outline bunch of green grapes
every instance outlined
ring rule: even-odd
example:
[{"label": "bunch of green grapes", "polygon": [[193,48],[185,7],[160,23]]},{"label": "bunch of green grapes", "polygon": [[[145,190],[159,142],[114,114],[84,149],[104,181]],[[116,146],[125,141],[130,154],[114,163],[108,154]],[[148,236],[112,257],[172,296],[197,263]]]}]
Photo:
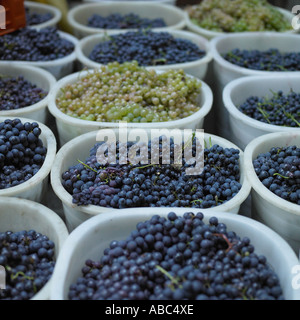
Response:
[{"label": "bunch of green grapes", "polygon": [[265,0],[203,0],[200,4],[189,6],[186,9],[192,21],[197,25],[201,27],[212,31],[223,32],[266,31],[274,31],[281,32],[289,30],[292,28],[290,22],[286,19],[282,13],[271,5]]},{"label": "bunch of green grapes", "polygon": [[200,109],[198,101],[201,90],[201,81],[194,77],[187,76],[182,69],[176,70],[170,69],[164,72],[159,73],[154,70],[147,70],[146,68],[139,66],[137,61],[121,63],[116,62],[110,63],[88,73],[73,83],[66,85],[58,96],[56,102],[59,109],[64,113],[70,116],[86,120],[102,122],[113,122],[124,121],[137,123],[142,122],[161,122],[181,119],[190,116]]}]

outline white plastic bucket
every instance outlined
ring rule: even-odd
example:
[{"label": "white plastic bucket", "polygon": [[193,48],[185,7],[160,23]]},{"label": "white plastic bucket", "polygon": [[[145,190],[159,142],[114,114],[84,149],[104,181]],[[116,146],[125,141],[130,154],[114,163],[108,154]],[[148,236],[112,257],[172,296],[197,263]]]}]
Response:
[{"label": "white plastic bucket", "polygon": [[[103,253],[104,249],[108,247],[113,240],[125,240],[136,227],[138,223],[148,220],[154,215],[158,215],[166,217],[169,212],[172,211],[181,216],[186,212],[193,212],[196,214],[199,210],[183,208],[178,208],[170,210],[170,208],[145,208],[141,211],[138,207],[138,209],[125,209],[120,213],[110,212],[94,217],[87,221],[71,232],[59,256],[52,280],[50,300],[68,300],[68,294],[70,286],[82,275],[81,270],[87,259],[99,261]],[[293,278],[292,269],[299,264],[297,257],[289,245],[276,233],[269,228],[254,220],[243,216],[229,214],[225,212],[211,211],[209,212],[204,212],[204,222],[208,223],[209,218],[213,216],[218,218],[219,222],[226,224],[228,230],[233,230],[239,237],[248,237],[255,249],[255,253],[264,255],[271,266],[278,276],[286,300],[300,300],[300,291],[293,288],[292,283]]]},{"label": "white plastic bucket", "polygon": [[[147,1],[150,3],[159,3],[172,5],[176,5],[176,0],[127,0],[125,1],[138,2],[143,2],[143,3]],[[113,1],[111,2],[119,1],[121,0],[83,0],[83,2],[87,2],[99,3],[108,2]]]},{"label": "white plastic bucket", "polygon": [[262,183],[256,175],[252,162],[261,153],[267,152],[273,147],[284,147],[294,145],[300,147],[300,132],[277,132],[263,135],[251,141],[247,146],[244,153],[246,176],[252,188],[251,194],[252,200],[252,217],[267,225],[283,237],[293,248],[298,255],[300,247],[300,206],[298,205],[283,199],[276,195],[266,187]]},{"label": "white plastic bucket", "polygon": [[32,119],[40,122],[45,124],[47,120],[48,116],[48,111],[47,107],[48,103],[49,93],[52,88],[56,82],[56,80],[52,74],[45,70],[40,68],[31,66],[23,65],[18,65],[13,62],[8,62],[4,64],[0,64],[0,75],[5,76],[14,77],[23,76],[25,80],[26,80],[47,92],[48,92],[44,99],[32,105],[23,108],[11,110],[0,110],[0,117],[23,117]]},{"label": "white plastic bucket", "polygon": [[70,41],[74,44],[74,51],[70,54],[62,58],[54,60],[48,61],[24,61],[16,60],[10,61],[4,60],[0,60],[0,67],[2,64],[6,65],[10,63],[17,65],[23,64],[31,66],[39,67],[49,72],[57,79],[59,79],[72,73],[74,70],[76,60],[76,56],[75,49],[78,39],[71,35],[65,32],[58,31],[61,37]]},{"label": "white plastic bucket", "polygon": [[[99,122],[79,119],[67,115],[58,109],[56,103],[56,99],[59,94],[61,94],[61,88],[66,86],[67,84],[76,82],[79,79],[89,73],[93,72],[93,70],[88,70],[75,73],[66,77],[57,82],[50,93],[50,95],[48,107],[50,112],[56,119],[56,124],[61,145],[82,134],[102,128],[115,128],[119,126],[118,123],[108,122]],[[128,128],[143,128],[147,129],[156,128],[164,128],[169,129],[173,128],[184,129],[199,129],[203,128],[204,119],[211,109],[213,98],[212,92],[209,86],[202,81],[201,93],[199,96],[199,104],[201,108],[191,116],[177,120],[164,122],[148,123],[128,123]],[[156,72],[162,72],[161,70]]]},{"label": "white plastic bucket", "polygon": [[217,37],[211,40],[211,51],[213,58],[213,72],[215,81],[214,92],[215,102],[214,107],[216,116],[216,120],[218,124],[218,134],[230,140],[232,139],[229,126],[229,115],[227,111],[223,106],[222,95],[225,86],[231,81],[241,77],[253,75],[260,76],[267,75],[271,76],[280,75],[288,76],[298,74],[300,74],[299,71],[292,72],[284,71],[262,71],[249,69],[237,66],[224,59],[222,55],[236,48],[248,50],[255,50],[255,49],[263,51],[271,48],[275,48],[283,52],[300,52],[300,46],[299,35],[295,34],[268,32],[248,32],[246,33],[239,33],[226,35]]},{"label": "white plastic bucket", "polygon": [[[210,40],[210,39],[227,34],[234,34],[232,33],[228,33],[213,31],[203,28],[199,26],[193,22],[192,21],[188,13],[189,12],[185,12],[186,25],[187,29],[200,35]],[[285,9],[277,7],[273,7],[276,8],[285,17],[287,21],[291,23],[293,18],[294,18],[294,14],[291,12]],[[292,29],[284,32],[282,32],[287,34],[292,33],[296,33],[299,31]]]},{"label": "white plastic bucket", "polygon": [[98,14],[102,16],[106,16],[117,13],[122,15],[132,13],[136,14],[141,17],[150,19],[163,18],[168,26],[160,28],[154,28],[154,30],[185,29],[185,16],[183,10],[177,7],[155,2],[145,1],[147,2],[139,2],[135,1],[131,2],[114,1],[112,2],[87,3],[76,6],[69,11],[68,16],[68,21],[73,30],[74,35],[79,39],[92,34],[105,33],[109,33],[112,31],[125,32],[133,29],[124,29],[120,30],[112,29],[104,29],[89,27],[87,25],[88,18],[94,14]]},{"label": "white plastic bucket", "polygon": [[62,17],[62,14],[60,10],[54,6],[45,4],[44,3],[40,3],[29,1],[24,1],[25,8],[28,8],[30,11],[30,13],[39,14],[44,14],[51,13],[53,17],[49,20],[40,24],[30,26],[28,26],[36,29],[40,29],[48,27],[56,27]]},{"label": "white plastic bucket", "polygon": [[[73,139],[66,144],[58,151],[51,173],[51,184],[53,189],[57,196],[62,202],[65,220],[68,228],[71,231],[77,227],[83,222],[93,216],[104,213],[108,211],[112,211],[117,212],[124,209],[115,209],[93,205],[83,206],[78,206],[72,203],[72,195],[67,192],[63,186],[61,180],[61,176],[68,168],[76,163],[77,159],[84,161],[87,157],[91,148],[98,142],[96,138],[98,131],[94,131],[85,134]],[[243,153],[240,149],[240,182],[243,186],[238,193],[230,200],[216,207],[207,209],[200,209],[206,212],[211,210],[218,211],[231,212],[236,214],[239,213],[240,206],[247,198],[250,192],[250,186],[245,176]],[[208,144],[210,138],[212,144],[217,144],[225,148],[237,148],[234,144],[222,138],[209,134],[204,134],[204,139]],[[118,137],[118,131],[116,130],[117,139]],[[128,129],[128,134],[131,132]]]},{"label": "white plastic bucket", "polygon": [[[175,38],[188,40],[197,45],[198,48],[205,51],[207,53],[202,58],[194,61],[182,63],[168,65],[148,66],[150,68],[158,70],[179,69],[183,69],[186,73],[191,75],[200,79],[204,78],[207,72],[208,64],[212,59],[210,52],[209,41],[202,37],[190,32],[181,30],[168,30],[167,32]],[[76,47],[77,58],[82,65],[82,67],[86,67],[90,69],[98,68],[102,65],[94,61],[89,58],[90,54],[96,45],[102,42],[108,40],[106,36],[102,34],[98,34],[96,35],[92,35],[84,38],[79,41]],[[113,34],[119,34],[117,33],[110,33]]]},{"label": "white plastic bucket", "polygon": [[271,91],[274,92],[282,91],[284,94],[288,94],[292,90],[297,93],[300,93],[300,73],[296,75],[258,76],[250,76],[237,79],[232,81],[226,85],[223,91],[223,103],[229,114],[229,124],[231,140],[234,143],[242,149],[243,149],[254,139],[264,134],[275,132],[296,132],[300,133],[300,127],[287,127],[269,124],[254,119],[242,113],[238,108],[243,103],[251,96],[265,97],[266,96],[272,97]]},{"label": "white plastic bucket", "polygon": [[[55,212],[40,204],[32,201],[10,197],[0,197],[0,232],[10,231],[15,232],[25,230],[34,230],[46,236],[55,243],[55,253],[54,258],[57,259],[66,240],[69,234],[67,229],[63,221]],[[49,300],[50,296],[50,289],[52,280],[52,276],[44,287],[31,298],[31,300]]]},{"label": "white plastic bucket", "polygon": [[43,145],[47,148],[47,153],[43,164],[39,171],[31,178],[25,182],[16,186],[10,188],[4,189],[0,189],[0,197],[15,197],[40,202],[42,201],[48,189],[49,175],[55,159],[56,151],[56,140],[54,135],[50,129],[46,126],[40,122],[25,118],[17,117],[0,117],[0,123],[7,119],[13,119],[17,118],[21,120],[22,123],[29,122],[37,122],[41,130],[41,134],[39,138],[43,141]]}]

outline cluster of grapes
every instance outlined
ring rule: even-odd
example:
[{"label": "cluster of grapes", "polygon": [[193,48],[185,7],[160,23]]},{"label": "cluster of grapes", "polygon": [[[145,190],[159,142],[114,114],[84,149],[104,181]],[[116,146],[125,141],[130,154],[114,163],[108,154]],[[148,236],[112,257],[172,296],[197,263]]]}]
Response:
[{"label": "cluster of grapes", "polygon": [[142,18],[138,15],[133,13],[124,14],[124,15],[118,13],[114,13],[104,17],[98,14],[93,15],[88,19],[87,26],[95,28],[108,29],[148,29],[166,27],[166,24],[163,18],[150,19],[146,18]]},{"label": "cluster of grapes", "polygon": [[4,76],[0,76],[0,110],[11,110],[23,108],[34,104],[40,101],[45,98],[48,93],[42,89],[33,84],[29,81],[25,80],[23,76],[13,77],[6,76],[2,75]]},{"label": "cluster of grapes", "polygon": [[44,235],[34,230],[23,230],[16,232],[8,231],[0,233],[0,264],[5,268],[6,278],[6,288],[0,291],[0,300],[29,300],[45,285],[50,278],[53,272],[55,264],[54,258],[55,246],[54,242]]},{"label": "cluster of grapes", "polygon": [[43,164],[46,156],[47,150],[40,138],[41,130],[36,122],[29,123],[29,122],[22,123],[19,119],[14,119],[12,120],[8,119],[0,123],[0,189],[5,189],[16,186],[30,179],[39,171]]},{"label": "cluster of grapes", "polygon": [[196,214],[187,211],[183,216],[177,216],[175,212],[170,212],[166,218],[154,214],[149,220],[138,223],[136,227],[126,239],[119,241],[112,241],[99,261],[88,259],[82,269],[82,275],[69,288],[69,299],[74,300],[215,300],[284,300],[283,294],[277,274],[270,267],[265,256],[257,254],[249,238],[242,238],[233,231],[227,230],[227,226],[215,217],[211,217],[207,223],[203,222],[204,215],[200,212]]},{"label": "cluster of grapes", "polygon": [[191,41],[186,39],[175,38],[169,32],[154,32],[150,30],[144,31],[140,31],[134,32],[130,32],[109,36],[107,40],[101,42],[94,47],[89,56],[90,59],[101,64],[107,64],[116,61],[120,63],[136,60],[141,66],[166,65],[189,62],[200,59],[205,55],[205,51],[201,50],[198,46]]},{"label": "cluster of grapes", "polygon": [[6,34],[0,37],[0,60],[9,60],[32,61],[50,61],[64,57],[72,53],[75,48],[74,44],[69,40],[62,38],[55,27],[49,27],[38,30],[33,28],[25,27],[11,33]]},{"label": "cluster of grapes", "polygon": [[25,7],[26,21],[27,26],[31,26],[41,24],[46,22],[52,19],[53,18],[53,14],[49,12],[44,13],[40,13],[32,12],[29,7]]},{"label": "cluster of grapes", "polygon": [[264,51],[258,50],[243,50],[236,48],[222,55],[227,61],[240,67],[256,70],[263,71],[300,71],[300,52],[286,52],[282,53],[277,49],[272,48]]},{"label": "cluster of grapes", "polygon": [[201,91],[201,81],[196,78],[187,76],[182,69],[174,70],[171,69],[161,73],[139,66],[136,61],[121,63],[115,62],[102,66],[71,84],[66,85],[56,100],[57,106],[61,111],[69,116],[86,120],[102,122],[116,122],[120,121],[135,122],[160,122],[181,119],[190,116],[199,110],[198,98]]},{"label": "cluster of grapes", "polygon": [[256,174],[265,187],[266,187],[275,194],[283,199],[291,202],[300,205],[300,148],[296,146],[289,146],[287,147],[274,147],[269,150],[269,152],[259,154],[255,160],[254,158],[253,164]]},{"label": "cluster of grapes", "polygon": [[285,95],[282,91],[272,92],[272,97],[265,97],[251,96],[247,98],[245,102],[239,105],[238,109],[246,115],[256,120],[266,123],[274,125],[284,126],[291,127],[300,127],[300,93],[296,93],[291,90],[291,92]]},{"label": "cluster of grapes", "polygon": [[[133,143],[122,144],[118,142],[116,146],[116,159],[112,161],[108,158],[105,163],[100,157],[102,144],[105,148],[107,144],[99,143],[90,150],[90,155],[83,163],[80,159],[78,164],[70,167],[62,175],[62,183],[64,187],[72,196],[74,205],[93,205],[116,208],[145,207],[184,207],[207,208],[217,206],[233,198],[239,191],[241,187],[240,181],[239,150],[223,148],[218,145],[214,145],[204,148],[196,138],[191,139],[190,150],[192,157],[186,158],[187,142],[180,145],[175,144],[173,138],[169,140],[162,135],[159,140],[152,139],[148,144],[141,147],[140,156],[146,159],[139,158],[133,161],[131,156]],[[188,168],[194,168],[195,174],[186,174]],[[178,161],[177,157],[179,148],[183,151],[180,155],[182,161]],[[158,159],[157,164],[149,163],[149,159]],[[111,156],[106,149],[107,157]],[[146,152],[142,151],[144,146]],[[109,149],[113,149],[112,145]]]},{"label": "cluster of grapes", "polygon": [[196,25],[209,30],[219,32],[270,31],[278,31],[280,32],[292,29],[290,22],[286,19],[282,13],[268,3],[267,0],[203,0],[198,4],[186,7],[186,9],[191,19]]}]

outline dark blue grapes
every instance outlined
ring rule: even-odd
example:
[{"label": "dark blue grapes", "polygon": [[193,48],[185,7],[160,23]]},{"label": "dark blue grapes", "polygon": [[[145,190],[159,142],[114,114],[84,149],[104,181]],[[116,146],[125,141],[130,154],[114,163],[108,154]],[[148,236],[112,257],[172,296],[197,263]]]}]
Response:
[{"label": "dark blue grapes", "polygon": [[52,19],[53,18],[53,14],[49,12],[43,13],[36,13],[31,11],[30,8],[26,7],[25,8],[26,18],[26,22],[27,26],[29,26],[41,24],[46,22]]},{"label": "dark blue grapes", "polygon": [[47,149],[40,138],[41,130],[37,122],[28,122],[22,123],[20,119],[8,119],[0,123],[0,189],[7,189],[21,184],[27,181],[35,175],[39,171],[43,164],[47,153]]},{"label": "dark blue grapes", "polygon": [[123,34],[111,35],[108,40],[102,42],[96,45],[88,57],[94,61],[103,64],[107,64],[115,61],[122,63],[136,60],[141,66],[160,65],[166,65],[194,61],[200,59],[205,55],[205,51],[198,48],[198,46],[189,40],[176,38],[167,32],[154,32],[150,30],[146,31],[139,30],[135,32],[128,32]]},{"label": "dark blue grapes", "polygon": [[132,13],[122,15],[122,14],[115,13],[109,15],[105,17],[98,14],[94,14],[89,18],[87,22],[87,26],[95,28],[108,29],[142,29],[157,28],[166,27],[165,21],[161,18],[157,18],[153,19],[143,18],[136,14]]},{"label": "dark blue grapes", "polygon": [[300,52],[281,52],[277,49],[271,48],[265,51],[255,50],[247,50],[235,49],[222,55],[229,62],[241,67],[255,70],[264,71],[300,71]]},{"label": "dark blue grapes", "polygon": [[9,34],[4,35],[0,37],[0,60],[10,60],[33,61],[50,61],[62,58],[72,53],[75,47],[73,43],[68,40],[61,37],[56,28],[52,27],[49,27],[38,30],[26,27]]},{"label": "dark blue grapes", "polygon": [[5,268],[6,276],[6,289],[0,290],[0,300],[30,300],[34,295],[40,291],[50,278],[53,272],[55,264],[54,258],[55,246],[54,242],[44,235],[34,230],[23,230],[16,232],[8,231],[0,233],[0,264]]},{"label": "dark blue grapes", "polygon": [[0,76],[0,110],[11,110],[23,108],[34,104],[40,101],[45,98],[48,93],[42,89],[28,81],[22,76],[14,77],[4,76]]},{"label": "dark blue grapes", "polygon": [[211,217],[206,224],[203,220],[204,215],[200,212],[196,214],[187,211],[183,216],[179,216],[174,212],[170,212],[166,218],[154,214],[148,221],[141,221],[126,239],[118,241],[113,240],[105,250],[103,256],[98,260],[87,259],[82,269],[82,275],[71,284],[68,295],[69,300],[284,300],[283,294],[278,276],[269,265],[265,256],[257,254],[249,238],[241,237],[231,230],[227,230],[227,226],[215,217]]},{"label": "dark blue grapes", "polygon": [[294,145],[295,146],[281,147],[274,147],[269,150],[269,152],[259,154],[253,162],[253,165],[256,173],[262,184],[275,194],[285,200],[300,205],[300,148]]},{"label": "dark blue grapes", "polygon": [[[174,142],[170,139],[170,149],[171,159],[170,164],[163,164],[163,154],[159,154],[159,164],[142,165],[138,164],[119,164],[117,158],[117,163],[102,166],[97,160],[96,151],[100,144],[95,145],[91,150],[90,155],[85,161],[72,166],[62,174],[62,183],[65,189],[72,195],[73,203],[79,206],[92,205],[115,208],[146,207],[184,207],[207,208],[217,206],[233,198],[239,191],[241,187],[240,181],[239,150],[235,149],[223,148],[218,145],[214,145],[204,150],[204,169],[200,175],[186,175],[186,169],[192,166],[183,159],[182,166],[174,166]],[[151,140],[148,146],[148,159],[151,159]],[[159,148],[160,152],[166,144],[161,142]],[[133,144],[127,143],[127,152]],[[195,138],[193,144],[193,152],[195,152]],[[117,142],[117,155],[120,146]]]},{"label": "dark blue grapes", "polygon": [[248,116],[256,120],[266,123],[274,125],[290,127],[300,127],[300,93],[297,93],[292,91],[286,94],[281,91],[273,92],[271,97],[261,97],[253,96],[249,97],[246,101],[239,106],[239,110]]}]

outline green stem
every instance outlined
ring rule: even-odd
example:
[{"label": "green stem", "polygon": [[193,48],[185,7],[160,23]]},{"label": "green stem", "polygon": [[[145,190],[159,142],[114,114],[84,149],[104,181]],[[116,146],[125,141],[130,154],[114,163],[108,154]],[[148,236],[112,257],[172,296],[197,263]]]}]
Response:
[{"label": "green stem", "polygon": [[192,200],[191,203],[195,203],[198,202],[202,203],[204,201],[201,199],[195,199],[197,200]]},{"label": "green stem", "polygon": [[294,116],[292,114],[285,111],[284,110],[284,114],[290,119],[296,123],[298,127],[299,126],[300,128],[300,122],[296,120]]},{"label": "green stem", "polygon": [[270,123],[269,118],[268,120],[269,116],[269,115],[266,111],[259,107],[257,107],[258,110],[263,116],[268,123]]},{"label": "green stem", "polygon": [[95,173],[99,173],[97,171],[86,164],[78,159],[76,160],[87,168],[95,172]]},{"label": "green stem", "polygon": [[171,280],[171,282],[175,284],[180,288],[182,288],[182,286],[178,281],[177,279],[176,279],[168,272],[160,266],[158,265],[156,265],[157,270],[158,269]]},{"label": "green stem", "polygon": [[284,176],[278,173],[274,173],[273,176],[276,176],[277,175],[285,179],[289,179],[289,177]]},{"label": "green stem", "polygon": [[164,58],[160,58],[152,60],[152,64],[155,65],[160,62],[166,63],[167,60]]},{"label": "green stem", "polygon": [[25,272],[19,271],[17,273],[13,274],[11,274],[11,280],[15,280],[19,276],[25,277],[23,278],[30,280],[34,280],[34,277],[27,276],[23,273]]},{"label": "green stem", "polygon": [[221,203],[225,202],[223,200],[219,199],[217,195],[216,194],[215,199],[216,204],[217,206],[219,202]]},{"label": "green stem", "polygon": [[132,169],[142,169],[152,166],[157,165],[155,164],[149,164],[139,167],[135,167]]},{"label": "green stem", "polygon": [[[209,148],[212,148],[213,144],[212,146],[212,140],[210,136],[209,139]],[[204,146],[207,150],[207,143],[204,139]]]},{"label": "green stem", "polygon": [[213,145],[212,144],[212,140],[210,136],[209,139],[209,145],[211,149]]}]

